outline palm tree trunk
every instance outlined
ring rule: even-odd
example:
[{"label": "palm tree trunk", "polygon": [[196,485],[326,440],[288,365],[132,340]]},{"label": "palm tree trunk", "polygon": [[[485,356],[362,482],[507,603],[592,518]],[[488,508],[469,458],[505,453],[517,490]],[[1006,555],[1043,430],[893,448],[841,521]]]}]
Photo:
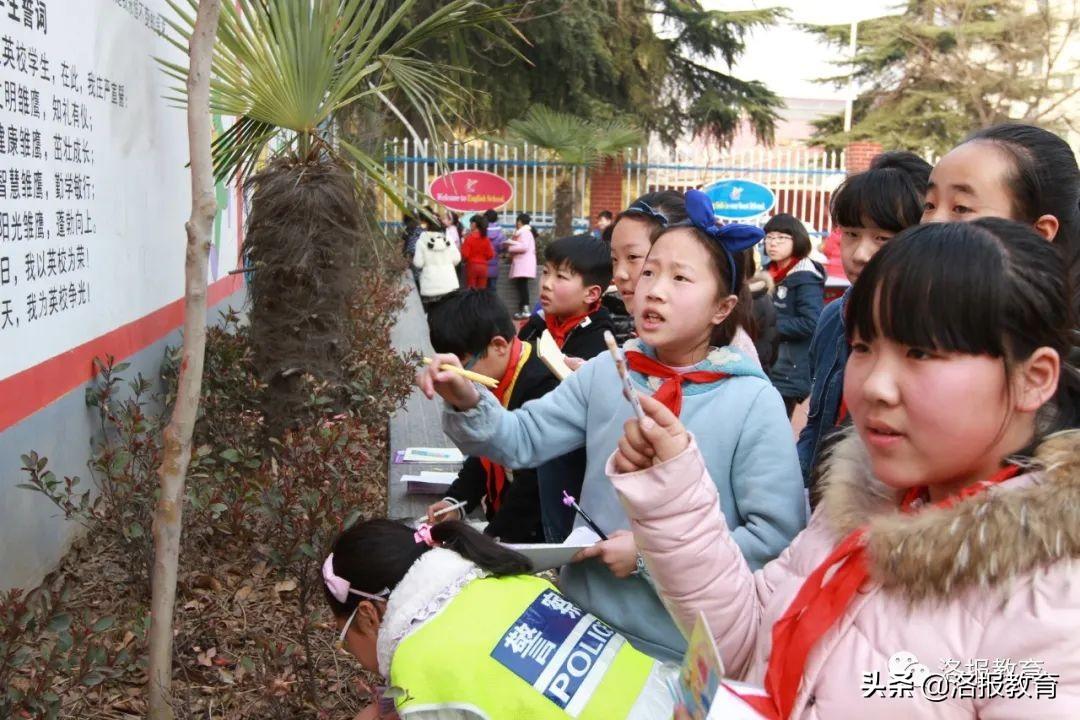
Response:
[{"label": "palm tree trunk", "polygon": [[572,234],[572,227],[574,204],[574,197],[572,180],[574,176],[569,172],[562,175],[558,181],[555,192],[554,210],[555,214],[554,233],[555,238],[567,237]]},{"label": "palm tree trunk", "polygon": [[253,190],[244,243],[245,253],[254,268],[247,292],[250,300],[249,333],[255,367],[266,386],[260,397],[268,437],[279,437],[285,430],[305,423],[307,415],[331,409],[311,407],[309,377],[325,385],[322,396],[342,400],[343,360],[349,348],[350,308],[358,282],[357,253],[363,225],[356,183],[350,171],[332,159],[311,158],[307,161],[284,158],[274,161],[247,182]]},{"label": "palm tree trunk", "polygon": [[174,717],[171,694],[173,621],[185,480],[191,453],[191,442],[200,398],[206,341],[207,275],[211,229],[217,211],[211,155],[211,118],[209,108],[211,63],[220,12],[220,0],[200,0],[189,49],[190,66],[187,81],[188,101],[187,108],[192,190],[192,210],[185,227],[187,238],[185,269],[185,312],[182,353],[176,401],[170,421],[164,432],[162,464],[159,469],[160,493],[153,524],[154,550],[148,683],[150,720],[170,720]]}]

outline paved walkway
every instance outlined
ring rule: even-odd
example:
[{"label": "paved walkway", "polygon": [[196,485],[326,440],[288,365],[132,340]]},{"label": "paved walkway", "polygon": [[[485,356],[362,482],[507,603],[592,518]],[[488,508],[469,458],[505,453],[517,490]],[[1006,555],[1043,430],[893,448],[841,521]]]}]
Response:
[{"label": "paved walkway", "polygon": [[[399,480],[403,474],[419,474],[420,470],[455,471],[459,466],[441,465],[393,464],[393,456],[396,451],[411,447],[449,447],[454,445],[443,433],[441,427],[441,401],[428,399],[415,387],[405,405],[390,418],[390,441],[388,511],[388,517],[404,520],[417,518],[424,514],[428,505],[438,498],[420,495],[406,495],[404,484]],[[429,339],[426,317],[415,285],[409,275],[405,274],[402,279],[411,288],[406,302],[391,332],[392,347],[399,352],[418,351],[427,356],[434,354]]]}]

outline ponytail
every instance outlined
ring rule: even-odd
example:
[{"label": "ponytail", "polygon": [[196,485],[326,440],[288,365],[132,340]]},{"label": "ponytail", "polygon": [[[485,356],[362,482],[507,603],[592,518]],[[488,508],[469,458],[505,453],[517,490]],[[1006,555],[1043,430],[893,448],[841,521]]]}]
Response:
[{"label": "ponytail", "polygon": [[[396,588],[413,564],[432,548],[416,538],[416,531],[403,523],[386,519],[375,519],[356,523],[342,532],[332,545],[332,571],[353,589],[368,595],[379,595]],[[447,521],[431,527],[431,538],[439,545],[458,554],[495,576],[530,573],[533,567],[526,557],[505,547],[461,521]],[[324,593],[333,614],[347,617],[364,596],[349,593],[344,601],[337,599],[324,583]]]},{"label": "ponytail", "polygon": [[531,562],[525,556],[502,545],[489,536],[482,533],[463,521],[450,520],[431,526],[431,537],[442,547],[455,552],[495,576],[500,576],[531,573],[532,569]]},{"label": "ponytail", "polygon": [[479,232],[482,237],[488,237],[488,230],[489,224],[486,218],[480,214],[475,214],[470,217],[470,223],[475,224]]}]

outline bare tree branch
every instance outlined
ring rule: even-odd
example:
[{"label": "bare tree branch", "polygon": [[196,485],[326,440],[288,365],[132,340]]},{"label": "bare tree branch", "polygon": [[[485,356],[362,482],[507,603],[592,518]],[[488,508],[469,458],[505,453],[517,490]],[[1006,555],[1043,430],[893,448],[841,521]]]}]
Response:
[{"label": "bare tree branch", "polygon": [[164,432],[162,463],[159,469],[160,491],[153,524],[155,556],[152,574],[152,595],[148,682],[150,720],[171,720],[174,716],[171,693],[174,612],[185,480],[191,453],[191,442],[200,398],[206,342],[207,276],[211,229],[217,210],[211,152],[210,86],[211,64],[220,11],[220,0],[200,0],[189,50],[187,119],[190,151],[192,206],[190,217],[185,226],[187,242],[185,265],[185,313],[182,351],[176,400],[170,421]]}]

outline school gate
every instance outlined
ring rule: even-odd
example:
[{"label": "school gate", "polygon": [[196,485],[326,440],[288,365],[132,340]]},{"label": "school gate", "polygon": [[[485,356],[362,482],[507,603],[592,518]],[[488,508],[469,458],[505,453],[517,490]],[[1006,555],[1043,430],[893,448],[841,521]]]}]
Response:
[{"label": "school gate", "polygon": [[[846,176],[846,152],[803,148],[754,149],[732,153],[696,148],[628,148],[621,160],[592,168],[554,161],[546,150],[526,144],[516,146],[487,141],[438,144],[401,138],[386,142],[384,163],[402,185],[425,194],[434,178],[458,170],[483,170],[505,178],[514,190],[511,200],[498,210],[503,226],[512,226],[517,213],[528,212],[533,218],[533,225],[541,231],[550,229],[554,220],[554,198],[557,182],[568,175],[574,196],[573,214],[575,231],[586,231],[599,211],[606,209],[616,213],[640,195],[654,190],[702,188],[724,179],[745,179],[770,187],[777,199],[772,213],[787,212],[801,219],[811,233],[820,237],[832,230],[828,204],[831,194]],[[400,223],[402,213],[384,196],[380,198],[380,219],[388,227]],[[764,223],[768,214],[752,222]]]},{"label": "school gate", "polygon": [[[384,162],[401,185],[425,194],[434,179],[451,171],[476,170],[491,172],[505,179],[513,190],[511,199],[497,210],[504,230],[508,236],[519,213],[529,213],[538,232],[538,245],[542,247],[554,223],[554,191],[561,178],[569,176],[573,190],[573,231],[586,233],[601,210],[620,211],[640,195],[656,190],[702,188],[724,179],[749,180],[769,187],[777,199],[771,212],[743,222],[762,224],[774,213],[787,212],[801,219],[813,237],[823,238],[832,228],[829,204],[832,193],[849,173],[867,168],[870,158],[882,149],[875,143],[859,143],[839,152],[802,148],[754,149],[733,154],[698,148],[678,148],[672,151],[655,148],[628,148],[619,161],[608,161],[597,167],[567,164],[552,159],[546,150],[526,144],[516,146],[487,141],[439,144],[405,138],[387,141]],[[385,228],[399,228],[402,213],[384,194],[379,197],[380,219]],[[508,279],[508,265],[501,262],[496,291],[509,308],[516,309],[517,297]],[[529,295],[535,303],[539,293],[534,281]],[[468,213],[461,213],[463,225],[468,226]]]}]

